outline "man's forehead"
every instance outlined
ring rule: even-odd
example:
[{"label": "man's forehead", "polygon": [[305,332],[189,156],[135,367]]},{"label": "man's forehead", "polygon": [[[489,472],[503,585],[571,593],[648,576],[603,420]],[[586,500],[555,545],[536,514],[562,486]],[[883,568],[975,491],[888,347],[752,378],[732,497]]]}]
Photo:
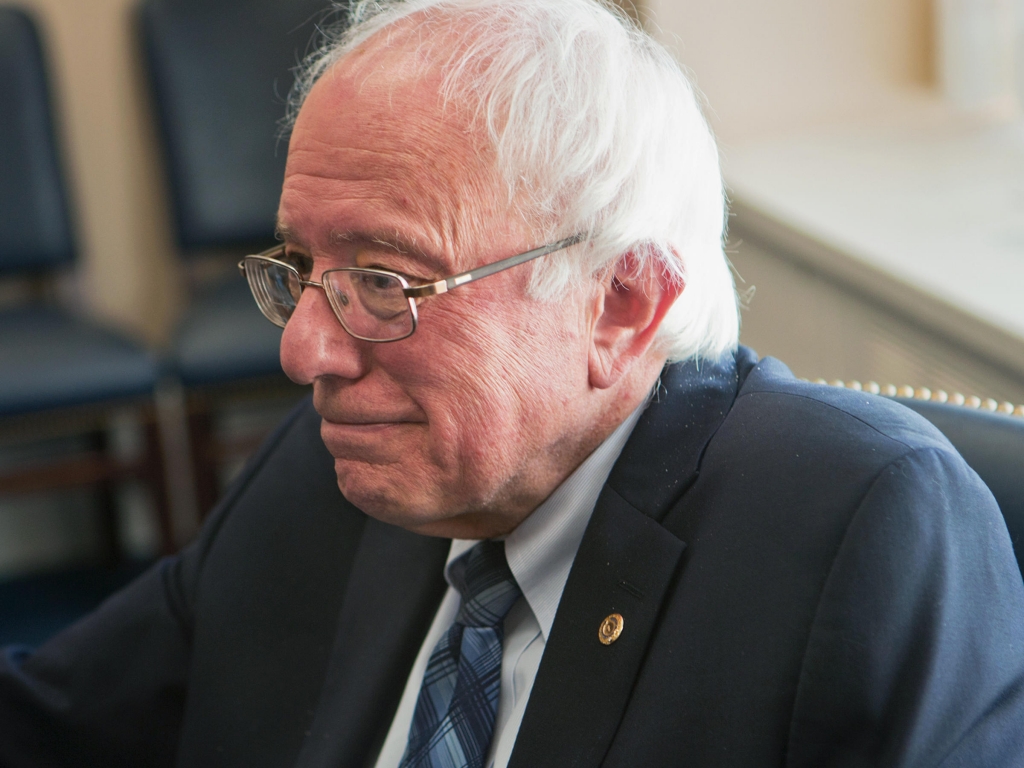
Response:
[{"label": "man's forehead", "polygon": [[453,49],[441,39],[433,40],[424,39],[426,28],[418,14],[399,21],[372,36],[337,61],[332,67],[371,85],[377,81],[414,83],[433,80],[440,83],[443,60],[447,59]]},{"label": "man's forehead", "polygon": [[420,10],[393,21],[370,35],[342,58],[349,66],[368,69],[380,65],[389,72],[414,79],[425,76],[437,76],[452,60],[457,60],[496,24],[516,25],[513,18],[501,16],[490,18],[486,24],[481,24],[477,14],[453,8],[434,7]]},{"label": "man's forehead", "polygon": [[411,256],[444,257],[451,263],[456,254],[479,250],[480,227],[492,230],[510,217],[511,205],[487,130],[475,122],[472,111],[451,103],[441,103],[441,69],[425,67],[418,34],[387,30],[377,35],[334,64],[313,87],[298,116],[290,144],[279,230],[289,241],[310,245],[306,239],[324,243],[330,229],[333,243],[354,242],[389,248]]},{"label": "man's forehead", "polygon": [[[399,173],[402,165],[426,166],[429,171],[450,175],[453,171],[470,169],[477,177],[486,165],[493,165],[491,143],[484,127],[475,118],[476,111],[470,105],[442,97],[443,73],[439,60],[444,54],[430,55],[419,39],[420,32],[404,30],[402,25],[407,19],[369,39],[335,63],[315,83],[298,114],[289,149],[289,163],[346,162],[348,158],[328,156],[355,151],[363,153],[364,158],[385,165],[380,171]],[[428,49],[437,53],[439,43],[432,43]]]},{"label": "man's forehead", "polygon": [[[446,87],[447,69],[454,64],[457,71],[475,67],[475,63],[459,59],[478,34],[470,19],[436,9],[427,9],[397,20],[375,33],[335,61],[313,86],[314,91],[333,82],[342,87],[335,91],[348,99],[362,96],[376,102],[381,117],[392,107],[407,109],[411,106],[421,112],[442,118],[445,125],[462,134],[473,134],[474,143],[488,146],[486,126],[478,122],[479,106],[470,88],[453,93]],[[397,121],[404,117],[397,108],[390,112]]]}]

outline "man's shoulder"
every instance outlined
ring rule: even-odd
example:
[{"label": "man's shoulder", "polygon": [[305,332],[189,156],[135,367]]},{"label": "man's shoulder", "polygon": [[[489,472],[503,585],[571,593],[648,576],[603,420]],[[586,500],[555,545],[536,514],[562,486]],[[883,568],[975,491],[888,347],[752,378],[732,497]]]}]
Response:
[{"label": "man's shoulder", "polygon": [[611,486],[632,504],[658,520],[695,483],[706,488],[713,477],[734,488],[750,481],[749,493],[781,495],[814,503],[826,492],[839,496],[844,487],[854,497],[862,494],[883,469],[909,454],[936,453],[957,472],[969,470],[950,443],[928,421],[896,402],[876,395],[798,381],[784,364],[770,357],[759,360],[752,351],[741,346],[732,356],[714,361],[690,361],[669,366],[663,373],[656,397],[643,415],[609,479]]},{"label": "man's shoulder", "polygon": [[[992,508],[990,493],[943,434],[923,417],[889,398],[797,380],[782,363],[767,357],[752,367],[742,381],[731,409],[705,448],[701,461],[699,486],[707,501],[774,511],[782,528],[792,529],[810,518],[822,523],[830,519],[836,533],[845,529],[856,510],[869,501],[885,504],[878,492],[884,488],[892,499],[906,492],[921,500],[955,495],[963,508]],[[934,525],[945,524],[935,516]],[[999,518],[997,511],[985,517]]]},{"label": "man's shoulder", "polygon": [[890,460],[905,454],[923,450],[935,450],[957,456],[956,451],[942,433],[923,417],[903,405],[888,398],[858,391],[809,382],[795,378],[786,366],[770,356],[759,361],[745,377],[727,421],[740,421],[762,434],[772,434],[773,440],[768,446],[751,443],[751,449],[776,448],[783,444],[818,443],[832,444],[837,451],[861,450],[875,453],[880,460]]}]

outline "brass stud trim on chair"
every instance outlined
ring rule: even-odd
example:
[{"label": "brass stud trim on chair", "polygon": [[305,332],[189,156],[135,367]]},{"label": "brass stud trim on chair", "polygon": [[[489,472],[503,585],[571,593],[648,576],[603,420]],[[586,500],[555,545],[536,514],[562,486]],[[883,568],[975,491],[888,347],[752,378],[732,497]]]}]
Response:
[{"label": "brass stud trim on chair", "polygon": [[1024,405],[1015,405],[1009,402],[1000,403],[992,398],[983,399],[977,396],[966,396],[960,393],[950,394],[943,390],[932,390],[926,387],[914,388],[908,385],[898,387],[892,384],[882,385],[872,381],[863,384],[858,381],[845,382],[841,380],[828,381],[824,379],[817,379],[814,383],[849,389],[889,397],[911,398],[954,405],[996,413],[1020,418],[1024,418]]}]

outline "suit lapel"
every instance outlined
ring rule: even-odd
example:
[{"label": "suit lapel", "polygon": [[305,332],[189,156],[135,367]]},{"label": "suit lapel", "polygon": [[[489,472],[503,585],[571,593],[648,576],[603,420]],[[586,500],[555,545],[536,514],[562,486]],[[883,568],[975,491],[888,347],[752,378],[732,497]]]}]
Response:
[{"label": "suit lapel", "polygon": [[442,575],[450,541],[420,536],[368,518],[346,587],[330,662],[313,722],[295,765],[305,768],[334,768],[364,765],[380,748],[399,700],[410,669],[447,586]]},{"label": "suit lapel", "polygon": [[[747,373],[757,358],[742,347],[735,359],[731,355],[718,363],[684,363],[665,368],[656,397],[644,412],[613,469],[597,503],[566,584],[508,768],[591,767],[600,765],[620,723],[665,599],[681,565],[685,544],[659,522],[696,480],[705,447],[724,420]],[[623,617],[622,635],[610,645],[600,643],[597,630],[605,617],[617,613]]]},{"label": "suit lapel", "polygon": [[[685,544],[629,504],[606,485],[597,503],[566,586],[508,768],[595,766],[603,758],[620,721],[664,597]],[[621,636],[608,646],[599,641],[599,627],[610,614],[620,614],[623,620]]]}]

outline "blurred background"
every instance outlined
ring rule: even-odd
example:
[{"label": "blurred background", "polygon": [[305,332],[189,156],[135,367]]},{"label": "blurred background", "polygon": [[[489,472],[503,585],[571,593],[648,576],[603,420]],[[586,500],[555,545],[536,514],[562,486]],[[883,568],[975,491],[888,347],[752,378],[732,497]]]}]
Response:
[{"label": "blurred background", "polygon": [[[286,145],[276,134],[292,75],[328,5],[322,0],[21,0],[17,7],[0,3],[0,164],[0,642],[38,642],[160,556],[188,542],[226,484],[271,428],[305,392],[284,380],[275,357],[279,332],[260,317],[234,265],[239,256],[270,244]],[[857,387],[908,387],[924,398],[965,398],[1012,414],[1024,395],[1024,183],[1024,6],[1017,0],[647,0],[627,9],[679,57],[706,98],[709,118],[719,138],[732,205],[729,250],[744,303],[742,342],[787,362],[799,376]]]}]

